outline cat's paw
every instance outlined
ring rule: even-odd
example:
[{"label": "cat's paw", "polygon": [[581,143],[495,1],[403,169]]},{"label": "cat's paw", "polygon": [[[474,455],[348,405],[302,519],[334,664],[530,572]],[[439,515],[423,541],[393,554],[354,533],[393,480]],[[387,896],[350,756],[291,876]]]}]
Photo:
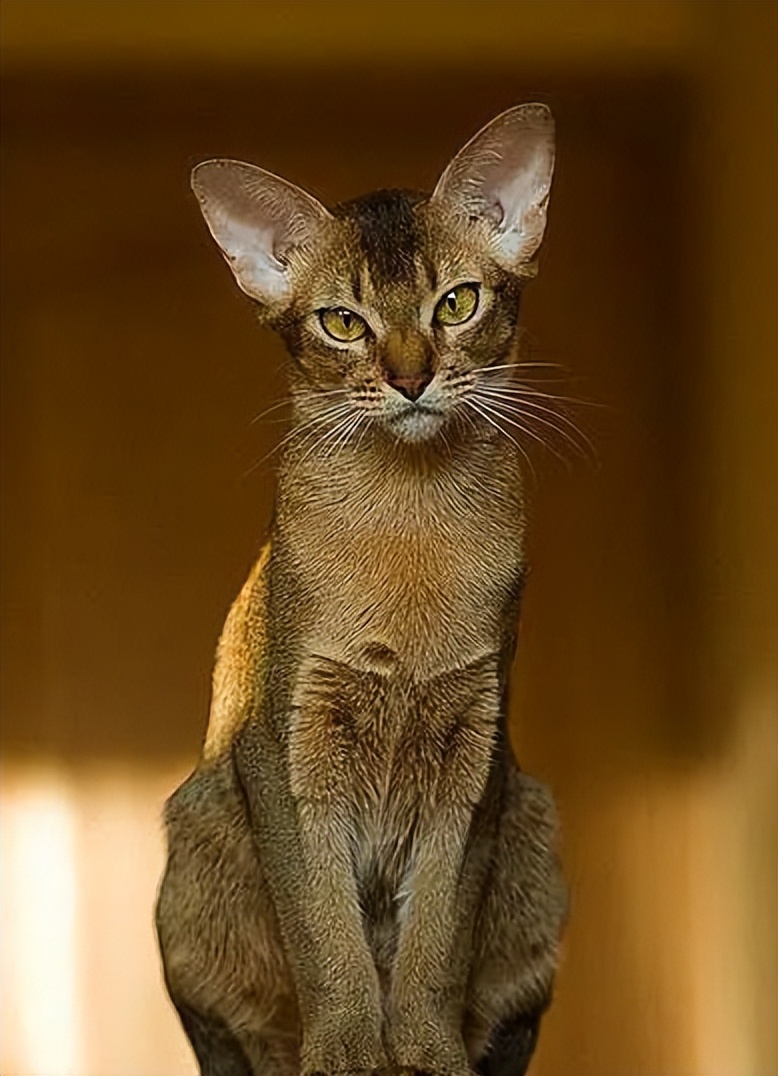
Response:
[{"label": "cat's paw", "polygon": [[355,1019],[350,1014],[349,1017],[334,1018],[318,1023],[310,1029],[303,1042],[301,1062],[301,1076],[371,1076],[377,1070],[386,1069],[387,1059],[381,1040],[379,1019]]},{"label": "cat's paw", "polygon": [[402,1076],[473,1076],[465,1049],[461,1033],[458,1027],[448,1028],[437,1014],[424,1009],[410,1008],[395,1014],[389,1030],[389,1048],[391,1057]]},{"label": "cat's paw", "polygon": [[[452,1070],[448,1069],[444,1070],[438,1067],[434,1069],[419,1069],[415,1067],[393,1067],[384,1073],[383,1069],[377,1076],[411,1076],[444,1076],[448,1076]],[[460,1070],[456,1070],[456,1076],[478,1076],[478,1073],[468,1066],[464,1069]]]}]

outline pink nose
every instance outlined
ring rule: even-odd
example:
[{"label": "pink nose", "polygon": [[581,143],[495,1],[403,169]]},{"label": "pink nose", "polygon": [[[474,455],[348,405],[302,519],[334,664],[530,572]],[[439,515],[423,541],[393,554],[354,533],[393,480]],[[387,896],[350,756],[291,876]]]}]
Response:
[{"label": "pink nose", "polygon": [[386,379],[388,383],[410,401],[414,402],[419,399],[432,380],[432,374],[428,373],[413,375],[396,375],[387,371]]}]

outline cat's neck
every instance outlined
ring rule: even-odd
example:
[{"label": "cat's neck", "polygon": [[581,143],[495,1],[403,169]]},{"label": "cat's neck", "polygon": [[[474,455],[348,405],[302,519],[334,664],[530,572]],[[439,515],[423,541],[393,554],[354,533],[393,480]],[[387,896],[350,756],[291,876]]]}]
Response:
[{"label": "cat's neck", "polygon": [[[367,429],[340,443],[307,445],[301,437],[288,444],[280,467],[277,505],[279,518],[305,517],[306,510],[341,505],[344,511],[396,510],[399,526],[406,519],[411,525],[431,516],[483,513],[492,490],[496,507],[504,503],[509,490],[511,500],[521,497],[520,458],[515,446],[496,430],[464,424],[448,424],[437,437],[415,442],[401,441],[383,429]],[[483,525],[489,527],[490,520],[483,517]]]}]

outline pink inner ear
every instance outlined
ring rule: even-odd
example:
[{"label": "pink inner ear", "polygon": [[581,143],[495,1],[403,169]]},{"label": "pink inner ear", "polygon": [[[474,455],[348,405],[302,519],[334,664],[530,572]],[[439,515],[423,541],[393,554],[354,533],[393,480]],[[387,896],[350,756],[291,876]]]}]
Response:
[{"label": "pink inner ear", "polygon": [[197,166],[192,174],[192,185],[211,233],[225,256],[241,289],[252,297],[263,302],[282,300],[289,295],[292,286],[282,259],[284,250],[312,239],[321,225],[331,217],[328,211],[312,196],[277,176],[253,165],[227,160],[212,160]]},{"label": "pink inner ear", "polygon": [[543,105],[523,105],[501,114],[475,135],[456,156],[442,175],[433,196],[470,216],[479,216],[491,223],[498,231],[497,244],[504,256],[513,262],[529,260],[537,250],[543,234],[554,163],[554,124],[550,111]]},{"label": "pink inner ear", "polygon": [[551,171],[541,149],[530,147],[530,155],[525,147],[511,147],[519,150],[514,161],[505,156],[491,171],[491,175],[486,177],[486,187],[493,192],[494,201],[500,205],[502,210],[501,227],[506,228],[518,226],[521,231],[521,222],[526,215],[538,210],[548,198],[551,176]]}]

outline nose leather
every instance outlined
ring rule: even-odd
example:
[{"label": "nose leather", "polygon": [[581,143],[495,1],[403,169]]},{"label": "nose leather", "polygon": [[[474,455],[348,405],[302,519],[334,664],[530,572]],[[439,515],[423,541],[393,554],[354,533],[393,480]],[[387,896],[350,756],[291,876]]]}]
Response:
[{"label": "nose leather", "polygon": [[433,353],[430,344],[420,332],[414,330],[405,332],[393,330],[387,339],[383,360],[385,377],[387,382],[409,400],[415,401],[420,397],[434,377]]},{"label": "nose leather", "polygon": [[409,400],[415,402],[423,393],[432,380],[432,373],[417,376],[392,376],[387,374],[386,381],[394,388]]}]

